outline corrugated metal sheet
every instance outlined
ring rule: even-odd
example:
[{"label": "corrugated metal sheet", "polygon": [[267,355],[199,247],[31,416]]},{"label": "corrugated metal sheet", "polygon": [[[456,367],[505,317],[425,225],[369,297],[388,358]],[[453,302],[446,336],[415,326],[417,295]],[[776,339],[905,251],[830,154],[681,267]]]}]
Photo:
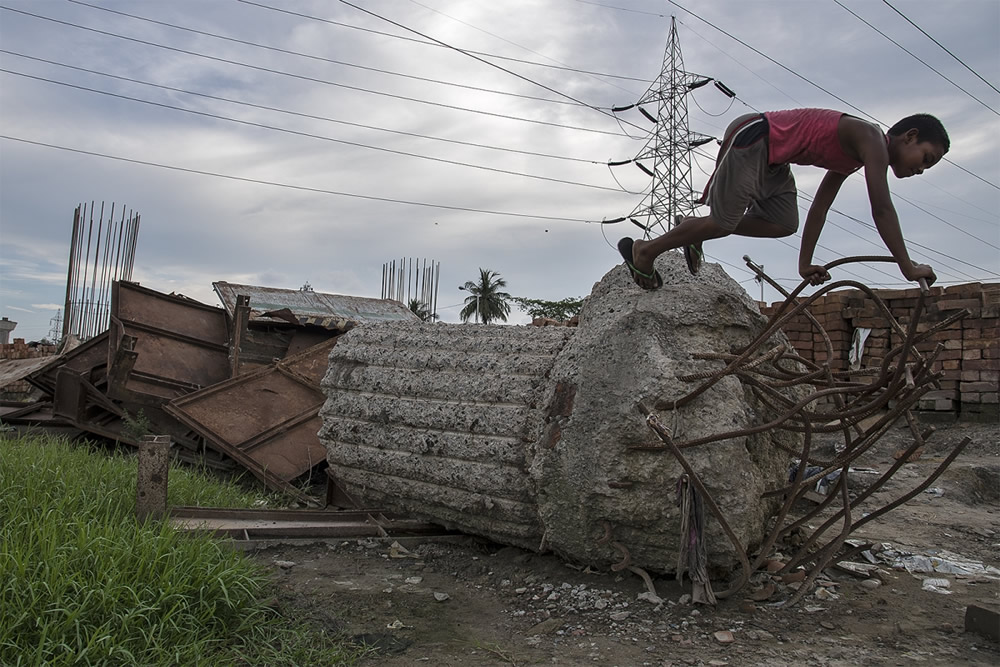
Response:
[{"label": "corrugated metal sheet", "polygon": [[279,321],[288,321],[287,318],[262,318],[263,313],[288,310],[300,324],[311,324],[319,326],[328,326],[339,321],[358,323],[396,321],[419,321],[418,317],[399,301],[349,296],[309,291],[293,290],[219,282],[214,282],[213,286],[228,314],[233,317],[238,295],[249,296],[252,320]]}]

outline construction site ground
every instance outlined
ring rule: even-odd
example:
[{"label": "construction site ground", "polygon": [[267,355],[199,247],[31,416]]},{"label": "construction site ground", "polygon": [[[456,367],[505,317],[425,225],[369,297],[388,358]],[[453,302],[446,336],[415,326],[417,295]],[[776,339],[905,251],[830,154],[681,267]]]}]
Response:
[{"label": "construction site ground", "polygon": [[[661,602],[649,599],[645,582],[632,572],[597,571],[568,564],[551,554],[538,554],[465,536],[432,540],[330,540],[307,543],[266,543],[253,554],[273,570],[280,594],[275,602],[284,612],[307,623],[372,647],[363,664],[390,666],[561,665],[911,665],[1000,665],[1000,643],[964,629],[967,606],[998,604],[1000,581],[987,569],[984,574],[910,573],[880,560],[878,573],[868,581],[828,568],[823,582],[792,608],[780,606],[794,591],[778,581],[770,599],[751,600],[769,577],[761,573],[742,593],[721,601],[715,608],[687,603],[690,585],[662,576],[652,579]],[[917,485],[965,435],[973,443],[927,491],[853,535],[859,539],[917,555],[940,555],[942,550],[996,569],[1000,562],[1000,424],[958,423],[938,426],[919,459],[904,466],[880,492],[879,505]],[[859,465],[885,471],[897,451],[913,442],[908,428],[893,428]],[[948,588],[924,589],[926,578],[946,579]]]}]

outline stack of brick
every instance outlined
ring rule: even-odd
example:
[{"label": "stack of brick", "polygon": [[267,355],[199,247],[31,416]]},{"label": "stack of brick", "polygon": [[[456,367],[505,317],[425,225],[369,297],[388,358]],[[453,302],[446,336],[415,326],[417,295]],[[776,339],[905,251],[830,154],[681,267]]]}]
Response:
[{"label": "stack of brick", "polygon": [[[1000,359],[998,353],[1000,302],[1000,284],[969,283],[946,288],[934,287],[925,299],[925,309],[917,328],[921,332],[927,331],[963,308],[970,312],[966,317],[933,334],[929,340],[917,345],[917,351],[923,354],[931,353],[940,343],[943,347],[934,369],[943,372],[940,386],[927,393],[917,407],[927,418],[947,420],[957,418],[978,421],[998,420],[998,383],[1000,379]],[[901,344],[902,336],[892,329],[882,310],[861,290],[844,290],[827,294],[813,303],[809,311],[828,334],[833,347],[833,357],[828,360],[822,337],[804,314],[787,322],[784,329],[791,343],[802,357],[818,363],[828,362],[833,371],[849,369],[849,356],[855,331],[865,329],[870,331],[864,346],[860,365],[862,369],[879,367],[890,349]],[[904,330],[911,322],[919,295],[919,289],[879,290],[874,291]],[[761,312],[770,317],[781,303],[761,304]]]}]

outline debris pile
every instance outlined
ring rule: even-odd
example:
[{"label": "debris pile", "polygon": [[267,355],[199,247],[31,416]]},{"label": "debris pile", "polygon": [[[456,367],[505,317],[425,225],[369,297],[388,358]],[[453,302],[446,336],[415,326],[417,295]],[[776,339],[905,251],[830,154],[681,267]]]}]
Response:
[{"label": "debris pile", "polygon": [[34,401],[0,407],[0,421],[19,430],[40,426],[73,434],[84,433],[137,446],[146,434],[170,435],[177,457],[222,469],[244,467],[271,488],[310,501],[290,482],[325,462],[325,452],[316,436],[320,426],[318,411],[324,400],[318,384],[326,369],[327,358],[338,337],[355,326],[376,321],[410,321],[418,318],[399,302],[217,282],[213,284],[224,308],[207,305],[181,295],[161,293],[132,282],[118,281],[111,286],[110,328],[77,346],[65,345],[60,354],[36,361],[16,379],[29,382],[38,392]]}]

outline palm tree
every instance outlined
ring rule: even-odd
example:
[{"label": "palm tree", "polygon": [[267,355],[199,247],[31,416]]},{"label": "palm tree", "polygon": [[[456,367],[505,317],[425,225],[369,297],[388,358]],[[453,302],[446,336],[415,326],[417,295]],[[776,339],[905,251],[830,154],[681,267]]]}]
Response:
[{"label": "palm tree", "polygon": [[510,294],[499,290],[506,287],[506,282],[497,272],[480,268],[480,277],[478,283],[468,281],[458,289],[470,292],[470,296],[465,299],[465,306],[460,313],[461,321],[466,322],[475,315],[477,319],[486,324],[496,320],[507,321],[510,310],[509,302],[512,298]]},{"label": "palm tree", "polygon": [[424,322],[432,321],[438,317],[436,314],[431,313],[428,305],[416,298],[411,298],[407,307]]}]

